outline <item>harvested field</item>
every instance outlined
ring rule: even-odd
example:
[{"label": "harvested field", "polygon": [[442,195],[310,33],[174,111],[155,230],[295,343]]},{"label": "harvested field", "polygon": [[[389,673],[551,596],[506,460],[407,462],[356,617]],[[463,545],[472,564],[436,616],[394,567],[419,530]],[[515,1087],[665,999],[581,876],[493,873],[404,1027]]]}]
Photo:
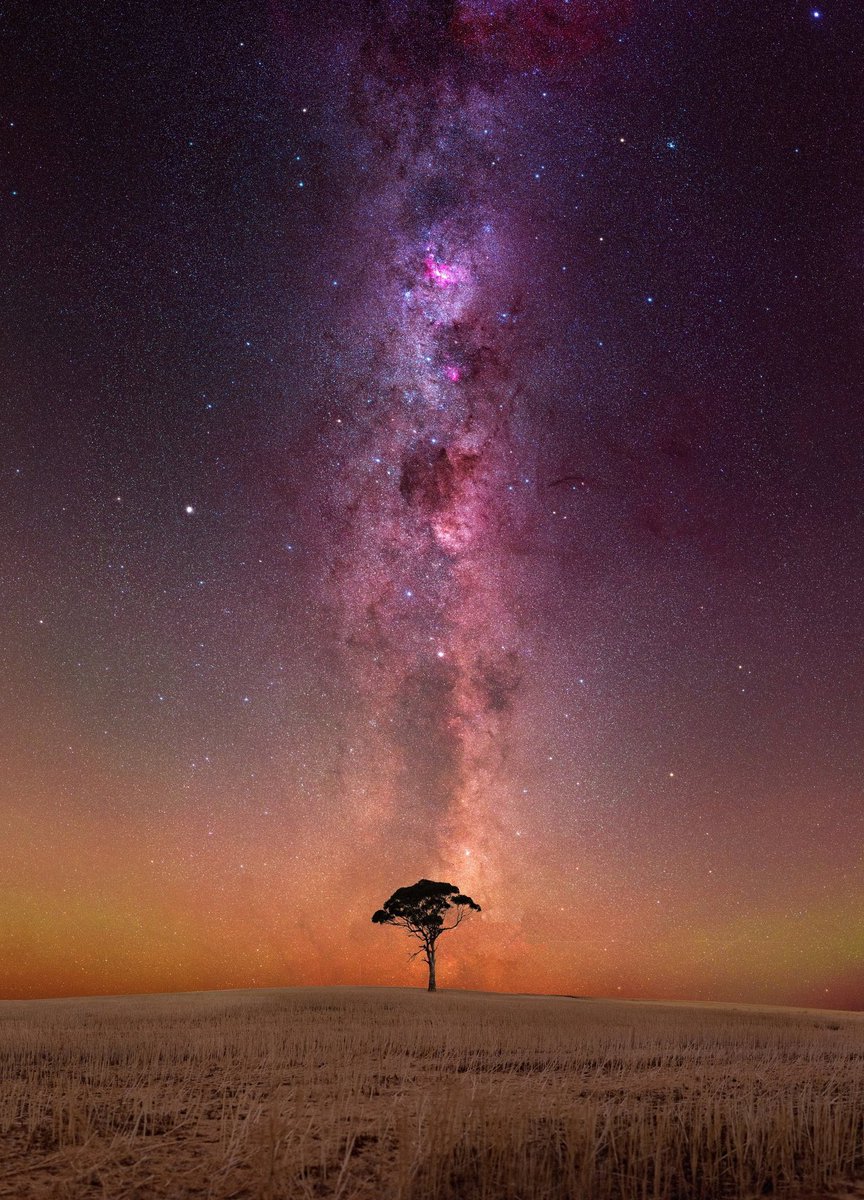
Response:
[{"label": "harvested field", "polygon": [[864,1194],[853,1182],[864,1180],[864,1018],[854,1014],[457,993],[341,988],[0,1003],[0,1197],[30,1198],[263,1198],[368,1198],[372,1200],[589,1200],[751,1197],[788,1192],[807,1197]]}]

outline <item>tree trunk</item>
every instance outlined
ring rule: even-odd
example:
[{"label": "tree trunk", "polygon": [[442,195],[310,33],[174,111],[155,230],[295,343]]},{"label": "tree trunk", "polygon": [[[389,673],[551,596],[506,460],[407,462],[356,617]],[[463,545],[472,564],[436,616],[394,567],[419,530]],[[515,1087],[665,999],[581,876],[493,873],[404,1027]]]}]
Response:
[{"label": "tree trunk", "polygon": [[435,953],[434,946],[427,951],[427,960],[429,973],[428,990],[430,992],[436,991],[435,958]]}]

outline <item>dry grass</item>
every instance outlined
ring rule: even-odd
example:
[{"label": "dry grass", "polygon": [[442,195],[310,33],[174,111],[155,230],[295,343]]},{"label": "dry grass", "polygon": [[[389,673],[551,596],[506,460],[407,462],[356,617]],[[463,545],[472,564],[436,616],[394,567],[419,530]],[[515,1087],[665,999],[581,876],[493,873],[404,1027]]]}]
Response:
[{"label": "dry grass", "polygon": [[16,1198],[249,1198],[362,1197],[371,1200],[589,1200],[748,1197],[799,1188],[816,1197],[864,1173],[864,1022],[856,1015],[679,1006],[375,989],[312,989],[0,1004],[0,1196]]}]

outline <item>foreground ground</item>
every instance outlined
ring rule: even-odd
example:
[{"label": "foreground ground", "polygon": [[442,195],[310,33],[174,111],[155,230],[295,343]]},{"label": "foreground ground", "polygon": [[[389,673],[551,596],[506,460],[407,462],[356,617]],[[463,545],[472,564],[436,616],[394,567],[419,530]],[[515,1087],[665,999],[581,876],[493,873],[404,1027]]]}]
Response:
[{"label": "foreground ground", "polygon": [[373,1200],[629,1200],[748,1197],[795,1189],[800,1196],[864,1195],[851,1181],[864,1179],[864,1019],[851,1014],[447,993],[345,988],[185,994],[168,996],[0,1003],[0,1196],[22,1200],[99,1197],[108,1200],[200,1197],[272,1200],[321,1197]]}]

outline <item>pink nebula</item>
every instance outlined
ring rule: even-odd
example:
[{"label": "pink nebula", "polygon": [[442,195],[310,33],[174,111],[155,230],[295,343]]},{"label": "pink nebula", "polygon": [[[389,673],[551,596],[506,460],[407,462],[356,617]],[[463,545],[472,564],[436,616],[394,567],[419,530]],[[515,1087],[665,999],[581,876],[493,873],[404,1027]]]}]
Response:
[{"label": "pink nebula", "polygon": [[425,278],[438,288],[451,288],[465,282],[468,274],[460,267],[437,260],[430,251],[424,258]]}]

